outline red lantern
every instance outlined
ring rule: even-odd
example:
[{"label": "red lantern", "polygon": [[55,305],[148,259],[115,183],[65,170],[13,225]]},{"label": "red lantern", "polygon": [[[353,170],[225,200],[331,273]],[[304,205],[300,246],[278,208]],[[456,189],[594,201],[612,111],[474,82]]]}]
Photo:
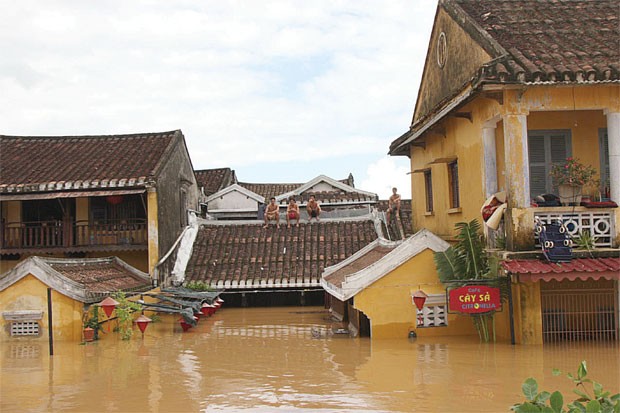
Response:
[{"label": "red lantern", "polygon": [[111,315],[115,308],[115,307],[119,305],[119,302],[110,297],[107,297],[107,298],[100,302],[99,304],[103,309],[107,317],[110,318]]},{"label": "red lantern", "polygon": [[152,320],[144,315],[140,315],[136,320],[136,324],[137,324],[139,328],[143,335],[148,325]]},{"label": "red lantern", "polygon": [[210,308],[212,307],[212,306],[206,303],[204,303],[201,308],[201,312],[203,316],[210,316],[211,314]]},{"label": "red lantern", "polygon": [[[189,329],[193,327],[193,325],[186,322],[185,321],[183,318],[180,318],[179,321],[182,328],[184,332],[188,331]],[[198,318],[194,316],[194,320],[198,321]]]},{"label": "red lantern", "polygon": [[428,296],[424,291],[420,290],[419,290],[412,294],[413,301],[418,310],[422,310],[425,302]]},{"label": "red lantern", "polygon": [[122,195],[111,195],[106,197],[106,201],[111,204],[113,205],[117,205],[121,203],[122,203],[123,199]]}]

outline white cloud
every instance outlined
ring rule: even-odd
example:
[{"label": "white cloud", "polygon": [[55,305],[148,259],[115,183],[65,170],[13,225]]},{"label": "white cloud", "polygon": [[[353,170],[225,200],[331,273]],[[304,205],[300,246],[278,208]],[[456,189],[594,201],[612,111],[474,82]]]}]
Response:
[{"label": "white cloud", "polygon": [[403,199],[411,199],[411,182],[410,175],[407,174],[410,170],[408,163],[408,158],[404,157],[400,158],[389,157],[385,156],[370,164],[367,169],[367,176],[357,186],[365,190],[377,193],[381,199],[387,199],[392,193],[392,188],[396,187],[399,193]]},{"label": "white cloud", "polygon": [[[321,161],[339,156],[384,155],[390,142],[408,128],[432,25],[436,2],[427,0],[371,1],[275,1],[247,2],[145,0],[128,2],[116,0],[98,2],[52,1],[25,1],[3,3],[4,24],[0,26],[0,44],[4,62],[0,67],[0,133],[30,135],[107,134],[182,129],[187,140],[195,168],[267,164],[271,161],[316,160],[314,176],[321,174]],[[280,174],[271,181],[287,181]]]}]

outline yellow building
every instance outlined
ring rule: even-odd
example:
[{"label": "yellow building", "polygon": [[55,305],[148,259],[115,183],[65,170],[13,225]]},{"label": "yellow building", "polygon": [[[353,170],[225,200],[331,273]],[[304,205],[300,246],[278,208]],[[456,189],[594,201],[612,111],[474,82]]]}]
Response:
[{"label": "yellow building", "polygon": [[0,276],[0,341],[4,341],[25,339],[39,341],[48,341],[51,327],[54,340],[82,341],[82,318],[85,310],[90,305],[101,301],[116,291],[137,292],[147,291],[153,287],[149,276],[115,257],[104,258],[76,259],[45,258],[33,256],[19,263],[16,267]]},{"label": "yellow building", "polygon": [[187,223],[188,210],[197,210],[199,193],[182,131],[121,135],[52,137],[0,136],[0,151],[2,155],[2,168],[0,172],[0,275],[34,254],[55,257],[94,257],[117,256],[144,272],[151,273],[159,259],[172,245]]},{"label": "yellow building", "polygon": [[[489,247],[504,259],[504,269],[513,281],[515,336],[517,342],[537,344],[555,340],[618,339],[620,258],[620,209],[616,207],[620,199],[620,86],[618,6],[614,0],[581,3],[578,11],[569,3],[555,2],[440,0],[438,6],[412,121],[408,131],[391,143],[390,155],[409,157],[411,161],[413,229],[426,228],[447,241],[453,240],[455,224],[481,218],[481,207],[488,197],[500,191],[505,191],[507,207],[500,227],[486,228]],[[575,253],[569,272],[559,264],[539,265],[541,254],[534,228],[536,219],[547,225],[560,220],[574,240],[587,232],[593,237],[593,252]],[[571,156],[593,167],[600,179],[582,186],[582,202],[558,201],[559,186],[550,173],[554,165],[564,165]]]}]

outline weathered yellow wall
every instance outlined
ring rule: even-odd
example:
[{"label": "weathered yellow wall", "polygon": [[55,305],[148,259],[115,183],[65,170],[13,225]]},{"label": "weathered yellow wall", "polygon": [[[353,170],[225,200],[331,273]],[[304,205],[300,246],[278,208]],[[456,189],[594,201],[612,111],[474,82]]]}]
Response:
[{"label": "weathered yellow wall", "polygon": [[526,282],[528,283],[514,283],[512,287],[514,302],[515,338],[517,344],[533,344],[537,345],[543,343],[542,332],[542,313],[540,289],[540,283]]},{"label": "weathered yellow wall", "polygon": [[[368,317],[371,323],[371,334],[373,338],[406,338],[410,329],[416,325],[416,307],[413,305],[411,295],[420,288],[428,294],[445,294],[445,288],[437,279],[432,250],[425,250],[368,287],[354,297],[354,306]],[[476,334],[470,317],[458,315],[448,315],[448,326],[444,327],[424,328],[417,328],[417,333],[419,337],[442,335],[469,335]]]},{"label": "weathered yellow wall", "polygon": [[[528,88],[525,92],[505,91],[502,105],[496,100],[480,96],[461,108],[459,112],[470,112],[473,120],[446,117],[441,123],[446,135],[428,134],[423,137],[426,148],[412,146],[410,150],[412,171],[430,168],[432,172],[434,208],[432,216],[425,213],[425,198],[424,177],[422,173],[412,173],[412,202],[414,230],[425,228],[446,239],[450,239],[454,234],[454,223],[480,218],[480,208],[485,199],[482,169],[483,162],[482,129],[486,122],[497,120],[496,142],[498,189],[506,189],[506,164],[515,165],[515,159],[505,160],[504,124],[501,115],[527,113],[527,130],[570,129],[572,137],[572,155],[598,170],[600,166],[598,137],[599,129],[607,127],[604,109],[617,107],[620,99],[620,88],[616,85],[604,86],[549,87]],[[449,212],[449,196],[447,167],[445,163],[432,163],[435,159],[458,157],[461,212]],[[525,171],[519,165],[517,175],[521,176]],[[595,188],[589,188],[588,192],[595,194]]]},{"label": "weathered yellow wall", "polygon": [[154,188],[150,188],[147,194],[148,228],[148,273],[152,274],[156,265],[159,260],[158,223],[158,214],[157,193]]},{"label": "weathered yellow wall", "polygon": [[[441,101],[454,94],[475,74],[477,68],[491,59],[490,55],[486,52],[457,24],[453,20],[444,10],[440,9],[435,22],[429,45],[428,53],[416,106],[415,121],[429,112]],[[446,62],[443,68],[437,64],[437,45],[439,37],[442,32],[446,35]]]},{"label": "weathered yellow wall", "polygon": [[[6,311],[27,310],[43,311],[43,317],[39,322],[41,334],[37,337],[28,336],[11,338],[9,334],[10,323],[2,317],[0,321],[1,325],[0,336],[2,341],[26,339],[40,341],[48,341],[48,335],[47,286],[31,274],[23,278],[8,288],[0,292],[0,314]],[[81,341],[83,303],[74,300],[55,291],[52,291],[52,304],[54,340]]]}]

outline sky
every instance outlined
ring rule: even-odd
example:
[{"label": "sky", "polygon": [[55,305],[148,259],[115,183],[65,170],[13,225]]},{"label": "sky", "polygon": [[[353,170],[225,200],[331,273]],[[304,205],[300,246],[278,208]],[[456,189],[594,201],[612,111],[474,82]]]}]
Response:
[{"label": "sky", "polygon": [[353,173],[356,187],[388,198],[394,185],[405,198],[410,198],[409,158],[386,156],[391,142],[409,129],[411,122],[436,7],[437,0],[387,0],[303,1],[237,0],[59,1],[0,0],[3,18],[0,24],[0,134],[34,136],[96,135],[153,132],[182,129],[195,170],[230,166],[242,182],[271,182],[304,183],[322,174],[340,180]]}]

